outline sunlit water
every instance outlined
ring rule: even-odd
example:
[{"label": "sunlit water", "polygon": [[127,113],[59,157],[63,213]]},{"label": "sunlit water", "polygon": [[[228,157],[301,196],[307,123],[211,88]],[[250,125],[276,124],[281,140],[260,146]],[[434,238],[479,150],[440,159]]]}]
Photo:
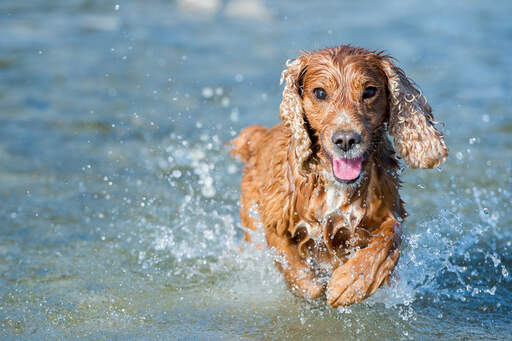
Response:
[{"label": "sunlit water", "polygon": [[[103,1],[97,0],[25,1],[3,0],[0,4],[0,292],[0,337],[27,339],[71,338],[176,339],[308,338],[313,339],[510,339],[512,332],[512,76],[512,8],[509,2],[445,1],[326,2],[264,1]],[[272,254],[242,243],[238,206],[241,165],[230,159],[223,144],[248,124],[272,125],[278,122],[279,76],[286,59],[296,56],[299,49],[312,49],[344,43],[389,51],[422,87],[444,128],[451,155],[441,170],[404,171],[402,194],[409,212],[395,282],[361,304],[336,311],[321,301],[309,302],[291,296],[274,266]]]}]

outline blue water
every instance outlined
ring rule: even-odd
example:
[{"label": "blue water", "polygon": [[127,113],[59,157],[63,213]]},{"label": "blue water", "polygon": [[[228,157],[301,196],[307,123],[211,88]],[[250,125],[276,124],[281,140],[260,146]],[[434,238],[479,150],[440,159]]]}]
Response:
[{"label": "blue water", "polygon": [[[85,0],[3,0],[0,4],[0,280],[0,337],[10,339],[323,339],[347,340],[362,339],[509,339],[512,334],[512,77],[512,6],[510,2],[445,1],[327,1],[319,2],[239,0],[117,1]],[[241,164],[230,159],[223,145],[248,124],[276,125],[281,92],[279,78],[286,59],[296,57],[299,49],[314,49],[348,42],[372,49],[383,49],[398,59],[408,75],[421,86],[444,129],[451,155],[440,170],[404,170],[402,193],[408,212],[396,281],[361,304],[336,311],[321,301],[309,302],[290,295],[274,265],[271,253],[243,244],[238,209]]]}]

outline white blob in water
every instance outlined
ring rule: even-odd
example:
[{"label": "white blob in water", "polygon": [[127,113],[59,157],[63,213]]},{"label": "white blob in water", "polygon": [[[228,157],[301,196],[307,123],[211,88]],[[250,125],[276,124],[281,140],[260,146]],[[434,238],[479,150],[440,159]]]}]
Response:
[{"label": "white blob in water", "polygon": [[202,96],[207,99],[213,97],[214,93],[213,89],[209,87],[204,87],[202,90]]},{"label": "white blob in water", "polygon": [[172,177],[176,178],[180,178],[182,174],[183,173],[179,170],[174,170],[172,173]]}]

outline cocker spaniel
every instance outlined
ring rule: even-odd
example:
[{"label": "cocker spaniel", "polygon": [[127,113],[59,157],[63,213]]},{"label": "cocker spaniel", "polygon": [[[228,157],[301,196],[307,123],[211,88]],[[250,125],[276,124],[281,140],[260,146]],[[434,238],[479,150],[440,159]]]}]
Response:
[{"label": "cocker spaniel", "polygon": [[[294,294],[313,298],[320,297],[325,291],[327,300],[333,306],[350,305],[372,295],[389,277],[399,257],[400,226],[406,214],[399,192],[399,163],[394,149],[411,168],[434,168],[444,161],[449,152],[441,132],[435,128],[431,108],[422,94],[390,57],[382,53],[345,45],[312,52],[305,52],[292,62],[287,62],[287,69],[283,71],[281,82],[285,82],[280,112],[281,123],[269,129],[256,125],[246,128],[232,142],[231,154],[246,163],[241,184],[240,214],[242,223],[249,231],[264,227],[267,244],[278,254],[276,264]],[[394,136],[394,147],[387,134]],[[246,232],[245,238],[250,241],[250,233]]]}]

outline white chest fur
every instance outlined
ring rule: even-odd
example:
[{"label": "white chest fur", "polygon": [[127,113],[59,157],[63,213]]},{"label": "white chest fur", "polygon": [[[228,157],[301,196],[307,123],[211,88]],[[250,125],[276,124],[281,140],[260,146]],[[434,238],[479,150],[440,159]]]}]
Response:
[{"label": "white chest fur", "polygon": [[357,202],[349,203],[350,198],[351,198],[356,187],[352,185],[341,184],[335,180],[330,172],[324,172],[324,176],[327,181],[324,187],[325,194],[324,199],[325,202],[322,211],[317,213],[317,219],[324,225],[332,214],[340,214],[345,222],[344,225],[352,230],[359,224],[364,214],[364,211],[361,207],[358,199]]},{"label": "white chest fur", "polygon": [[347,203],[348,197],[347,192],[340,186],[334,183],[325,185],[325,207],[326,209],[323,215],[327,215],[335,211],[340,209],[341,206]]}]

